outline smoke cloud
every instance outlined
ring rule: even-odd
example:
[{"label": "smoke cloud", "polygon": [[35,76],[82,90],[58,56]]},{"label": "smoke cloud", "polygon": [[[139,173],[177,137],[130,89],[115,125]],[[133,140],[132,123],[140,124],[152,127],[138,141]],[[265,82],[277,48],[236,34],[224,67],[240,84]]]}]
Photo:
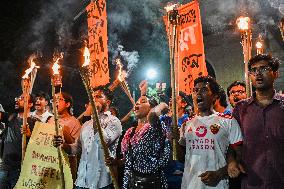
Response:
[{"label": "smoke cloud", "polygon": [[[134,56],[128,55],[132,60],[144,54],[156,53],[162,56],[168,52],[166,35],[165,34],[165,29],[162,17],[165,14],[164,7],[169,1],[165,0],[145,0],[141,1],[135,0],[107,0],[108,26],[108,42],[110,54],[113,54],[116,50],[118,45],[123,45],[127,50],[134,49],[138,52]],[[272,25],[276,23],[278,19],[284,15],[284,5],[282,0],[261,0],[257,1],[253,0],[208,0],[204,1],[200,1],[202,17],[203,29],[204,33],[221,33],[229,26],[235,24],[235,18],[241,14],[246,13],[255,18],[254,22],[264,28],[268,25]],[[72,28],[74,24],[73,17],[89,3],[89,1],[65,0],[55,1],[49,0],[47,1],[41,0],[42,4],[39,12],[39,16],[32,21],[30,31],[26,34],[32,37],[32,42],[29,41],[28,47],[32,50],[42,50],[49,42],[53,40],[59,48],[63,49],[69,46],[74,39],[72,32]],[[87,33],[86,22],[82,28],[78,30],[79,36],[86,37]],[[178,3],[185,4],[191,1],[190,0],[179,0]],[[272,17],[272,12],[277,12],[276,16]]]}]

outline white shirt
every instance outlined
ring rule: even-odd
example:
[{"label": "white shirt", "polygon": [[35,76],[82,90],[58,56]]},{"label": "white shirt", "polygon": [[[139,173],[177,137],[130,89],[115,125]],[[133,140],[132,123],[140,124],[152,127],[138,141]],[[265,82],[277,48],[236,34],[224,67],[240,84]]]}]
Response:
[{"label": "white shirt", "polygon": [[[112,183],[108,168],[105,164],[104,152],[102,147],[98,133],[97,134],[96,130],[94,135],[93,121],[91,120],[85,123],[84,123],[81,130],[80,137],[76,140],[75,144],[71,146],[71,151],[76,154],[81,149],[82,153],[78,170],[78,174],[77,179],[75,183],[76,186],[91,189],[96,189],[104,187],[109,185]],[[111,112],[107,111],[100,115],[99,116],[100,121],[105,141],[109,146],[109,151],[111,156],[115,158],[116,154],[116,146],[117,148],[119,138],[122,132],[122,127],[120,122],[118,118],[112,115],[111,116]]]},{"label": "white shirt", "polygon": [[181,189],[229,189],[228,180],[224,179],[220,181],[216,187],[211,187],[204,184],[198,176],[203,173],[207,171],[215,171],[227,165],[226,159],[226,155],[229,145],[236,145],[242,142],[242,137],[240,128],[236,120],[229,116],[217,113],[209,116],[203,116],[205,117],[198,116],[191,118],[186,124],[185,129],[182,128],[180,134],[180,144],[186,145],[185,165]]},{"label": "white shirt", "polygon": [[51,116],[53,117],[53,114],[48,111],[45,111],[43,114],[39,115],[36,113],[38,111],[36,110],[32,112],[31,111],[31,116],[36,118],[40,120],[41,122],[46,123],[47,119]]}]

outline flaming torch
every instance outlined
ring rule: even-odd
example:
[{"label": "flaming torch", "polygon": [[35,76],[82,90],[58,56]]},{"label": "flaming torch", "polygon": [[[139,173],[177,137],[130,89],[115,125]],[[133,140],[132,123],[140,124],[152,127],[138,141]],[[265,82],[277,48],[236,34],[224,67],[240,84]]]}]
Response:
[{"label": "flaming torch", "polygon": [[[52,65],[53,74],[51,80],[52,90],[53,104],[53,108],[55,127],[55,131],[56,135],[59,135],[59,128],[58,117],[57,102],[57,98],[55,94],[56,92],[56,87],[59,87],[60,92],[61,90],[62,84],[61,80],[62,76],[60,74],[59,70],[61,66],[58,64],[59,62],[63,57],[63,53],[61,53],[59,57],[55,57],[54,60],[55,60],[53,66]],[[63,165],[62,159],[63,157],[60,145],[59,147],[58,145],[57,150],[58,154],[59,166],[61,178],[62,188],[65,189],[65,183]]]},{"label": "flaming torch", "polygon": [[[22,86],[22,90],[24,97],[24,107],[23,120],[23,124],[22,126],[23,130],[26,130],[28,126],[27,124],[28,112],[28,108],[29,94],[31,94],[33,86],[36,76],[37,72],[37,68],[39,68],[40,67],[35,65],[34,59],[36,58],[33,54],[29,59],[30,66],[26,71],[25,69],[25,74],[23,75],[21,84]],[[26,139],[26,135],[24,132],[22,135],[22,163],[23,161],[25,156],[27,140]]]},{"label": "flaming torch", "polygon": [[118,57],[116,60],[116,65],[117,63],[119,73],[118,74],[118,78],[117,78],[121,87],[125,93],[126,94],[133,105],[134,106],[135,106],[135,102],[129,90],[128,85],[125,80],[126,76],[127,78],[127,74],[123,69],[122,70],[123,66],[120,59]]},{"label": "flaming torch", "polygon": [[248,76],[249,74],[248,65],[248,61],[249,61],[251,57],[252,43],[252,32],[250,26],[250,19],[251,18],[242,16],[238,18],[236,22],[239,29],[241,33],[242,44],[243,48],[244,61],[245,67],[245,72],[246,90],[248,98],[250,95],[251,97],[252,89],[250,80]]},{"label": "flaming torch", "polygon": [[[177,101],[177,91],[176,70],[176,66],[177,58],[176,60],[177,42],[178,42],[177,37],[177,28],[179,17],[178,10],[175,9],[180,5],[176,4],[169,4],[169,5],[164,8],[167,12],[167,22],[169,46],[170,54],[171,75],[171,79],[172,97],[172,132],[176,134],[177,132],[178,134],[177,119],[177,105],[176,107]],[[174,136],[172,141],[173,145],[173,160],[177,160],[177,140]]]},{"label": "flaming torch", "polygon": [[256,48],[257,52],[256,50],[257,56],[259,54],[263,54],[264,52],[264,42],[261,36],[260,34],[256,43]]},{"label": "flaming torch", "polygon": [[[97,130],[99,135],[100,141],[103,148],[104,152],[105,159],[108,159],[110,156],[109,150],[107,145],[105,141],[103,136],[103,132],[101,127],[100,122],[98,115],[97,109],[95,103],[95,101],[92,94],[92,89],[90,83],[90,72],[89,68],[90,58],[90,53],[88,48],[86,46],[83,54],[85,60],[83,65],[82,66],[79,70],[80,74],[88,96],[92,109],[92,113],[93,125],[94,131]],[[110,166],[109,169],[110,173],[113,183],[115,189],[119,189],[117,180],[116,179],[114,170],[112,166]]]}]

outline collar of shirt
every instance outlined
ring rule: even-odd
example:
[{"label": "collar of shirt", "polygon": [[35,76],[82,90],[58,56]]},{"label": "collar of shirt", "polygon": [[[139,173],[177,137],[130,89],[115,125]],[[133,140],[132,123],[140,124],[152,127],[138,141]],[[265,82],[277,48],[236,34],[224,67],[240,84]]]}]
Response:
[{"label": "collar of shirt", "polygon": [[102,114],[109,116],[111,115],[111,112],[109,111],[107,111]]},{"label": "collar of shirt", "polygon": [[[274,93],[273,100],[276,101],[274,100],[279,101],[283,101],[284,99],[284,98],[281,94],[277,93],[276,94],[276,90]],[[256,93],[252,93],[254,94],[248,99],[248,104],[250,104],[256,100]]]}]

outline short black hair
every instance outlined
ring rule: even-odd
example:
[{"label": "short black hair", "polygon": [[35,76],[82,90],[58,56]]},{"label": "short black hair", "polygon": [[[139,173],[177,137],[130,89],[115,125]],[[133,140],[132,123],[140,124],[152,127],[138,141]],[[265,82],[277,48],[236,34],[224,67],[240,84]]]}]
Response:
[{"label": "short black hair", "polygon": [[103,93],[107,98],[109,100],[112,102],[114,97],[113,94],[113,92],[105,85],[106,86],[101,85],[100,86],[93,88],[93,90],[94,92],[99,90],[103,92]]},{"label": "short black hair", "polygon": [[72,113],[71,109],[73,108],[73,99],[71,95],[65,92],[61,92],[60,94],[61,94],[65,101],[65,102],[70,103],[70,106],[68,107],[68,111],[71,115]]},{"label": "short black hair", "polygon": [[220,90],[219,91],[218,98],[221,106],[225,108],[229,105],[228,104],[227,102],[225,90],[220,86],[219,85]]},{"label": "short black hair", "polygon": [[209,86],[211,91],[214,95],[218,95],[219,93],[220,88],[218,83],[217,82],[213,77],[209,76],[201,76],[197,78],[194,81],[194,86],[195,86],[199,83],[209,83]]},{"label": "short black hair", "polygon": [[280,63],[279,59],[275,58],[268,54],[259,54],[255,56],[249,60],[248,65],[248,69],[250,70],[252,65],[260,61],[266,61],[268,64],[272,69],[273,72],[278,71]]},{"label": "short black hair", "polygon": [[246,90],[246,86],[245,82],[237,80],[235,81],[231,84],[230,85],[227,89],[227,96],[229,97],[230,96],[230,92],[231,88],[233,88],[235,86],[239,86],[239,85],[244,87]]},{"label": "short black hair", "polygon": [[35,93],[35,99],[37,97],[41,97],[45,99],[46,101],[50,102],[50,96],[46,93],[42,91],[38,91],[40,92]]}]

